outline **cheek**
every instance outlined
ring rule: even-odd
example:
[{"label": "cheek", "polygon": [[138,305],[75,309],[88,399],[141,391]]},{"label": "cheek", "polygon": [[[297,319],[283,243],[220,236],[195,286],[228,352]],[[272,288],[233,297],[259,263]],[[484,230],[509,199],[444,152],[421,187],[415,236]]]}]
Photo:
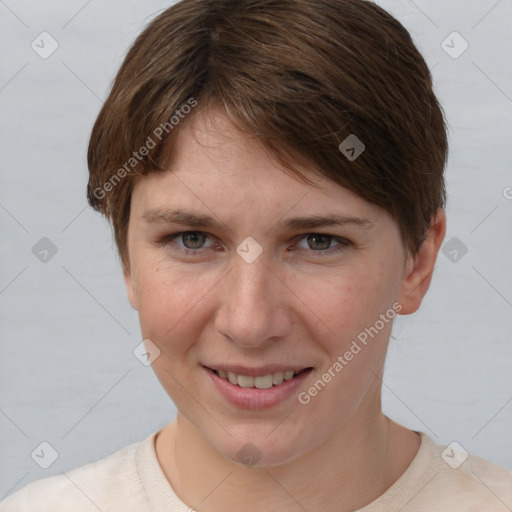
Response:
[{"label": "cheek", "polygon": [[[321,418],[325,416],[325,410],[330,411],[332,421],[320,426],[315,424],[315,428],[328,430],[334,424],[341,426],[353,414],[381,371],[396,311],[393,307],[394,301],[394,291],[392,281],[386,273],[379,270],[374,272],[362,272],[354,268],[345,276],[338,275],[337,279],[317,281],[309,286],[307,293],[314,311],[318,312],[323,324],[329,328],[307,333],[317,348],[321,348],[325,355],[314,382],[310,382],[306,388],[300,390],[304,414]],[[380,319],[383,314],[386,320]]]},{"label": "cheek", "polygon": [[143,336],[150,339],[157,344],[163,353],[179,350],[189,340],[193,340],[195,331],[200,325],[195,319],[199,310],[202,297],[212,286],[197,272],[183,271],[163,265],[153,264],[139,268],[134,288],[139,302],[139,318]]},{"label": "cheek", "polygon": [[[312,330],[307,334],[326,355],[317,377],[317,384],[312,388],[303,390],[311,400],[311,412],[328,404],[328,408],[347,412],[355,408],[374,379],[374,374],[379,374],[386,354],[388,342],[396,312],[393,306],[396,295],[396,286],[392,273],[381,268],[353,267],[332,274],[332,278],[303,284],[303,290],[308,299],[307,304],[322,320],[321,331]],[[316,400],[316,394],[323,396]]]},{"label": "cheek", "polygon": [[393,282],[393,276],[383,269],[354,266],[331,271],[329,275],[324,278],[308,278],[295,282],[294,289],[307,307],[317,318],[323,327],[322,331],[328,336],[338,341],[333,344],[338,345],[342,339],[346,340],[355,336],[366,328],[372,325],[378,320],[379,316],[391,308],[397,293],[397,286]]}]

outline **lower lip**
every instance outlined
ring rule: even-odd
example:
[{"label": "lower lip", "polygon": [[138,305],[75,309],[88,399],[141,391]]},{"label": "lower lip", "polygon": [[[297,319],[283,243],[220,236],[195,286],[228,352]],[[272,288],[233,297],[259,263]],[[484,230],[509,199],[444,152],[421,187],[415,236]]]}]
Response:
[{"label": "lower lip", "polygon": [[218,376],[213,370],[203,367],[211,379],[218,391],[230,402],[236,406],[244,409],[259,410],[273,407],[285,401],[295,394],[304,381],[310,374],[314,370],[310,369],[303,371],[295,377],[276,386],[267,389],[245,388],[232,384],[228,381]]}]

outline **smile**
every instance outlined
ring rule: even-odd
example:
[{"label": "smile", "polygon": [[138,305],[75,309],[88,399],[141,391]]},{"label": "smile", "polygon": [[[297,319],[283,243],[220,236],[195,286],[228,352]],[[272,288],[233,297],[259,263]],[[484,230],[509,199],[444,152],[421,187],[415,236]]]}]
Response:
[{"label": "smile", "polygon": [[282,403],[292,400],[304,382],[315,369],[312,367],[303,368],[297,367],[293,369],[282,365],[256,369],[242,366],[232,366],[214,369],[207,366],[201,365],[212,383],[215,391],[227,401],[239,408],[254,410],[261,410],[277,406]]},{"label": "smile", "polygon": [[253,376],[237,374],[232,372],[227,372],[223,370],[213,370],[219,377],[235,385],[245,388],[267,389],[281,385],[284,381],[288,381],[292,379],[304,370],[298,371],[290,370],[282,372],[268,373],[267,375],[259,376]]}]

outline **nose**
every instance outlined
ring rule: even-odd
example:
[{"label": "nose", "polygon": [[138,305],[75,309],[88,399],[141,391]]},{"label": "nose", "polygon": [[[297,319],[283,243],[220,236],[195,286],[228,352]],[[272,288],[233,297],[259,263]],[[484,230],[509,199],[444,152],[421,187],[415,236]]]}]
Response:
[{"label": "nose", "polygon": [[277,271],[270,268],[268,260],[263,254],[250,264],[236,254],[233,267],[223,281],[221,295],[221,303],[217,312],[215,323],[216,330],[232,342],[244,348],[259,348],[283,338],[287,336],[292,326],[290,296],[293,295]]}]

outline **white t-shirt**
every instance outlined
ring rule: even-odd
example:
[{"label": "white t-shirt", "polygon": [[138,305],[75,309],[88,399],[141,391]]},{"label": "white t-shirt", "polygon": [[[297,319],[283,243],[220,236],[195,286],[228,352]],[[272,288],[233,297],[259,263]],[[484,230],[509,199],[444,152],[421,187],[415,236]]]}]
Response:
[{"label": "white t-shirt", "polygon": [[[33,482],[10,496],[0,506],[0,512],[125,512],[189,512],[193,510],[179,499],[168,482],[157,460],[155,449],[155,432],[144,440],[126,447],[100,460],[58,475]],[[446,447],[435,444],[429,436],[421,431],[421,443],[418,453],[406,471],[385,493],[358,512],[512,512],[512,471],[502,468],[476,456],[470,456],[461,464],[464,453],[448,447],[442,459],[442,454]]]}]

